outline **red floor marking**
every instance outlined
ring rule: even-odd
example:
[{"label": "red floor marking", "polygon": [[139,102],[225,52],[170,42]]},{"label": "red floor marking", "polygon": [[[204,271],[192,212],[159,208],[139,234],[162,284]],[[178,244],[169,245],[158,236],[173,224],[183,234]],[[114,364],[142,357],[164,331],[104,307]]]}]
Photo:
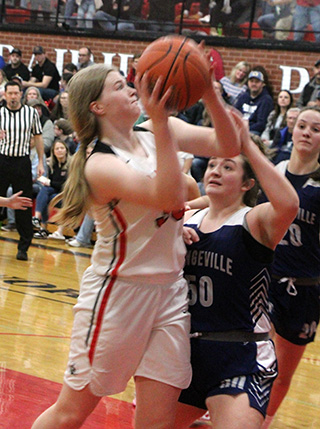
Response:
[{"label": "red floor marking", "polygon": [[[36,418],[43,411],[55,402],[61,388],[61,384],[7,369],[0,368],[0,429],[29,429]],[[95,410],[83,426],[84,429],[132,429],[134,410],[131,404],[127,402],[105,397],[100,402]]]}]

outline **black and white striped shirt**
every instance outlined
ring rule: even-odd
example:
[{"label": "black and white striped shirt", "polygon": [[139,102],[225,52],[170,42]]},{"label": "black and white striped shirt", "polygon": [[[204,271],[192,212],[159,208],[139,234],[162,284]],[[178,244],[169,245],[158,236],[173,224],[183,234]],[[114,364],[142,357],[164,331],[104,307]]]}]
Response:
[{"label": "black and white striped shirt", "polygon": [[42,134],[42,128],[37,110],[30,106],[22,105],[20,109],[16,110],[11,110],[4,106],[0,107],[0,129],[5,131],[5,138],[0,141],[0,154],[3,155],[13,157],[20,157],[29,155],[30,151],[30,142],[31,134],[36,135]]}]

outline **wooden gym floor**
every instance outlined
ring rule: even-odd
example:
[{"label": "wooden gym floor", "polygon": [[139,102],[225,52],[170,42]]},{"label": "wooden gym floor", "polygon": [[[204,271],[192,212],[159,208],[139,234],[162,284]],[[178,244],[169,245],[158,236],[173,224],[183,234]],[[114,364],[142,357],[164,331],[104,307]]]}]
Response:
[{"label": "wooden gym floor", "polygon": [[[79,280],[90,263],[91,250],[83,248],[71,248],[64,243],[54,240],[34,240],[28,252],[29,262],[17,261],[15,257],[17,250],[17,233],[0,231],[0,396],[0,429],[29,429],[32,423],[41,412],[54,402],[59,392],[67,359],[73,315],[72,308],[75,303],[79,288]],[[272,429],[320,429],[320,335],[318,330],[317,340],[308,347],[295,375],[291,388],[272,425]],[[87,429],[133,429],[134,409],[132,405],[134,390],[133,382],[130,381],[125,392],[119,395],[102,399],[99,405],[83,427]]]}]

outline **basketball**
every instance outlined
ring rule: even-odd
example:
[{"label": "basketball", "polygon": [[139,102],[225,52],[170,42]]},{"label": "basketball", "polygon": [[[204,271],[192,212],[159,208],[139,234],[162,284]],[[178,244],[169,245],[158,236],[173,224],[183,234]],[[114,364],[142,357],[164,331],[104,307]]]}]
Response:
[{"label": "basketball", "polygon": [[165,93],[168,88],[172,86],[173,91],[167,104],[169,109],[176,111],[181,111],[186,109],[195,104],[201,98],[210,79],[209,70],[209,65],[204,56],[200,51],[197,44],[193,40],[180,36],[175,35],[162,37],[151,43],[144,51],[137,64],[137,73],[144,74],[147,70],[150,78],[150,91],[160,76],[164,77],[161,90],[161,96]]}]

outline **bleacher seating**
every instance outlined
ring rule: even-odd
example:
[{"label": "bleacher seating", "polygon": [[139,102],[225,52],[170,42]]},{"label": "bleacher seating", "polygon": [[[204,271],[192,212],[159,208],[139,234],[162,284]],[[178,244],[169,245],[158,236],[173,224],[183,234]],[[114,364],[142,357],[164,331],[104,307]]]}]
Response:
[{"label": "bleacher seating", "polygon": [[7,8],[6,8],[6,22],[9,23],[25,23],[30,20],[30,10],[28,9]]}]

